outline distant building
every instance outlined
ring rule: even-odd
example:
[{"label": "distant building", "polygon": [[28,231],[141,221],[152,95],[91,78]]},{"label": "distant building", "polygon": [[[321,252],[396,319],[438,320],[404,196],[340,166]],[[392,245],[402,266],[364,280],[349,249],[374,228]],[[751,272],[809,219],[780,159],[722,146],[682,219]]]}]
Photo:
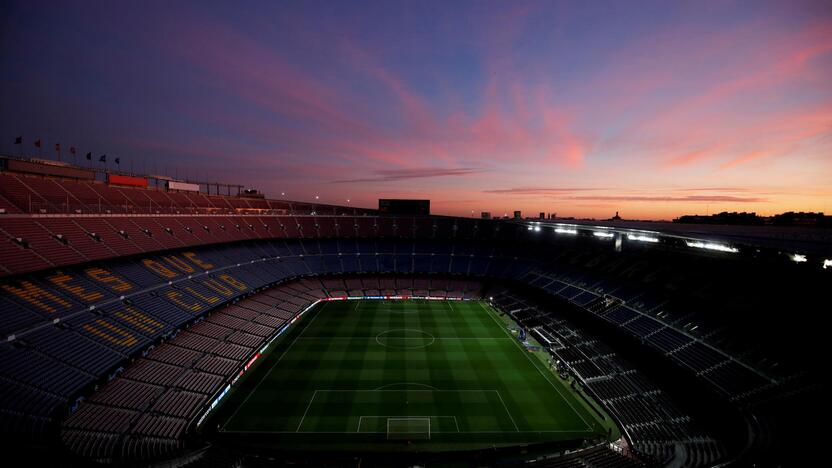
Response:
[{"label": "distant building", "polygon": [[521,212],[522,211],[516,210],[518,211],[514,211],[514,218],[515,220],[519,220],[522,219]]},{"label": "distant building", "polygon": [[832,227],[832,216],[828,216],[821,212],[787,212],[768,217],[759,216],[753,212],[723,212],[709,216],[695,215],[688,215],[682,216],[673,220],[674,223],[702,224],[723,225],[763,225],[788,226]]},{"label": "distant building", "polygon": [[832,216],[827,216],[822,212],[787,212],[781,214],[775,215],[770,218],[771,224],[781,226],[805,226],[828,227],[832,227]]},{"label": "distant building", "polygon": [[539,219],[543,220],[546,219],[546,215],[545,212],[539,212]]},{"label": "distant building", "polygon": [[252,198],[265,199],[265,195],[257,190],[255,189],[244,189],[238,196],[246,198]]},{"label": "distant building", "polygon": [[492,219],[491,213],[489,212],[481,212],[481,219],[489,220]]},{"label": "distant building", "polygon": [[404,215],[430,215],[430,200],[408,199],[379,199],[379,211],[381,214]]},{"label": "distant building", "polygon": [[613,221],[620,221],[622,219],[619,215],[619,213],[620,212],[616,211],[615,216],[610,219]]},{"label": "distant building", "polygon": [[754,212],[721,212],[710,216],[696,215],[688,215],[682,216],[673,220],[674,223],[699,224],[739,225],[761,225],[765,224],[764,218],[760,217]]}]

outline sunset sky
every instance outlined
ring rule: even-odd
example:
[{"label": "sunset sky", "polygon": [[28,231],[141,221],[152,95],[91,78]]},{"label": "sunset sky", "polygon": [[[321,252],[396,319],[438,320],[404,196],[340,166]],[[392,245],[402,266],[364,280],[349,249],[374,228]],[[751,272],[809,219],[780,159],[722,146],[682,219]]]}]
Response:
[{"label": "sunset sky", "polygon": [[[121,168],[237,183],[260,189],[271,197],[307,200],[375,207],[379,197],[430,198],[434,214],[469,215],[473,212],[556,212],[559,216],[608,217],[618,210],[626,218],[667,219],[684,214],[739,210],[768,214],[790,210],[832,212],[832,1],[771,1],[466,2],[447,1],[77,2],[5,1],[0,10],[0,153],[38,155],[31,142],[41,137],[48,150],[56,143],[121,158]],[[12,144],[22,134],[24,145]]]}]

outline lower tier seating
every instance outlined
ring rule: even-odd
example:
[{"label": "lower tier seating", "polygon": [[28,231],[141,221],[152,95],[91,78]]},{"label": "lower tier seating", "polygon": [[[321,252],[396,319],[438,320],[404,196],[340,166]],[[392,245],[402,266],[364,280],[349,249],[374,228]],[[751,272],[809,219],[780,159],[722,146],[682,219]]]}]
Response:
[{"label": "lower tier seating", "polygon": [[[108,463],[124,460],[145,460],[166,457],[184,447],[184,439],[187,429],[192,426],[197,416],[205,412],[213,397],[238,376],[243,367],[259,356],[259,350],[297,315],[319,300],[344,297],[344,278],[326,278],[294,281],[271,288],[214,311],[168,337],[165,341],[144,353],[129,365],[118,377],[107,383],[79,406],[62,424],[61,439],[70,450],[82,457]],[[478,296],[483,286],[473,280],[413,278],[395,278],[397,295],[414,296],[417,291],[416,286],[424,286],[430,280],[435,291],[446,297],[462,298]],[[355,294],[365,296],[367,290],[378,290],[383,279],[379,277],[362,277],[357,284],[352,278]]]},{"label": "lower tier seating", "polygon": [[[143,421],[140,432],[129,433],[131,444],[109,449],[110,439],[80,444],[117,458],[127,446],[148,453],[165,439],[159,435],[187,429],[174,421],[187,421],[196,406],[196,395],[206,395],[218,384],[216,379],[233,372],[259,343],[313,300],[362,293],[366,295],[422,295],[474,297],[480,292],[474,285],[481,278],[518,280],[585,309],[664,353],[730,399],[742,401],[756,395],[777,393],[780,386],[689,330],[684,330],[654,298],[628,285],[578,273],[559,264],[542,261],[518,244],[370,239],[275,239],[231,243],[134,256],[5,278],[0,283],[0,331],[6,339],[0,344],[0,428],[4,433],[29,434],[34,439],[41,437],[51,424],[73,412],[80,404],[104,405],[90,396],[118,376],[149,369],[139,381],[163,393],[128,402],[117,409],[131,416],[131,431],[148,409],[141,405],[155,403],[167,393],[188,408],[182,413],[158,413],[164,419]],[[616,372],[614,363],[605,355],[581,358],[592,343],[566,347],[571,332],[548,330],[580,377],[600,381]],[[657,435],[656,416],[641,411],[630,413],[633,433],[645,434],[644,450],[658,454],[667,447]],[[81,433],[109,434],[84,427],[64,429],[71,440],[89,440]],[[294,280],[255,298],[247,296],[277,282]],[[204,372],[206,376],[190,378],[176,373],[183,369]],[[223,315],[213,312],[220,306],[245,300],[247,305],[224,308]],[[611,384],[640,384],[615,376]],[[169,411],[160,402],[151,411]],[[210,231],[224,231],[214,220]],[[125,373],[125,364],[141,359]],[[615,396],[616,388],[598,390]],[[628,404],[624,394],[619,405]]]},{"label": "lower tier seating", "polygon": [[570,323],[550,307],[544,307],[508,289],[488,292],[495,306],[512,316],[520,325],[528,328],[542,343],[551,342],[550,352],[554,360],[567,364],[571,378],[580,383],[590,397],[599,402],[614,416],[628,439],[629,445],[639,454],[660,465],[672,462],[678,466],[708,466],[723,458],[726,452],[717,440],[698,427],[691,416],[680,410],[670,397],[632,365],[586,331]]}]

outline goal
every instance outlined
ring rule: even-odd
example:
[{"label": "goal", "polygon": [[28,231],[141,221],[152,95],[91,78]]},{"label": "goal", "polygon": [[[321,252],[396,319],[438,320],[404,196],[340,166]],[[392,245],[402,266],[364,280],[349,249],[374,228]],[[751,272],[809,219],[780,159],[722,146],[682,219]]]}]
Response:
[{"label": "goal", "polygon": [[387,440],[429,440],[431,427],[430,422],[430,418],[426,417],[409,417],[405,418],[387,418]]}]

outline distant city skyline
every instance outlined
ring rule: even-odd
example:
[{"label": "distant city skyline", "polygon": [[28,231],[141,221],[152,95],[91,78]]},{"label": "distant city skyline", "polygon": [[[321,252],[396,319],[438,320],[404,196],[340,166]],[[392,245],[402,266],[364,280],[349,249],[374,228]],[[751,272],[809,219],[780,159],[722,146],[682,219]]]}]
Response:
[{"label": "distant city skyline", "polygon": [[752,211],[765,216],[788,211],[830,212],[832,196],[832,2],[802,1],[651,2],[265,2],[5,2],[0,11],[0,153],[38,155],[32,142],[42,138],[41,157],[55,158],[54,145],[60,142],[65,160],[74,145],[79,162],[88,151],[121,158],[121,169],[150,170],[245,185],[273,197],[375,208],[378,198],[430,198],[433,213],[463,216],[551,213],[564,217],[594,218],[663,219],[725,211]]}]

